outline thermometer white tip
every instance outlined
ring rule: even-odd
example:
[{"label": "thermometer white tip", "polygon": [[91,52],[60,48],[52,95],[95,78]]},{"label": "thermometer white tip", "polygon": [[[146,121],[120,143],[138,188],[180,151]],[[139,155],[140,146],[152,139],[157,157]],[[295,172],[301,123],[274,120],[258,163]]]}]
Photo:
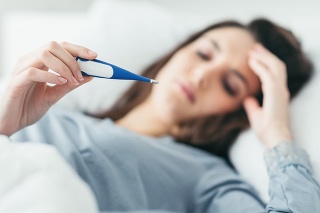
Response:
[{"label": "thermometer white tip", "polygon": [[153,79],[150,79],[150,83],[156,84],[160,83],[159,82]]}]

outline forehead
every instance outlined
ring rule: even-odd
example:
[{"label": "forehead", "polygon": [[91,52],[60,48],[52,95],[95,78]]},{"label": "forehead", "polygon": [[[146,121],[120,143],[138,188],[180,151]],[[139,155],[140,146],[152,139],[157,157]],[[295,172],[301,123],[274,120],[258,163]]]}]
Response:
[{"label": "forehead", "polygon": [[205,33],[202,37],[210,39],[219,42],[219,46],[225,51],[225,53],[231,56],[235,59],[244,59],[244,57],[246,57],[248,52],[253,46],[256,42],[252,35],[245,29],[244,29],[237,27],[221,27],[223,28],[214,29],[209,31]]},{"label": "forehead", "polygon": [[256,42],[253,36],[245,29],[237,27],[224,27],[222,28],[214,29],[207,32],[201,37],[207,39],[215,41],[219,46],[221,50],[221,57],[225,62],[228,67],[237,70],[247,79],[249,86],[250,93],[253,94],[258,90],[260,86],[259,79],[254,73],[251,69],[248,64],[248,54]]}]

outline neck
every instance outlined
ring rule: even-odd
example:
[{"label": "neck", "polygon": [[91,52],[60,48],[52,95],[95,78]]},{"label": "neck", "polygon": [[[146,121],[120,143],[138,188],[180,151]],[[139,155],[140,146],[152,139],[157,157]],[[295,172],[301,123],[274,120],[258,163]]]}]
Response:
[{"label": "neck", "polygon": [[126,115],[122,118],[115,122],[118,125],[124,127],[138,133],[155,137],[159,137],[170,134],[174,128],[174,123],[169,119],[163,117],[170,117],[168,116],[164,116],[156,112],[153,107],[150,107],[151,103],[146,102],[139,105],[133,109]]}]

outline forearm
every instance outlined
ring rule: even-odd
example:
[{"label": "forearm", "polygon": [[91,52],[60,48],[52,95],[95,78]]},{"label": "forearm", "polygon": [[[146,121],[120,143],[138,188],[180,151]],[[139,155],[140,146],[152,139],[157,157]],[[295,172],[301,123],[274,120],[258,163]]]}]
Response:
[{"label": "forearm", "polygon": [[308,156],[306,152],[293,143],[283,142],[265,153],[265,160],[267,165],[270,178],[269,192],[270,194],[270,200],[267,206],[267,212],[320,212],[320,186],[314,176]]},{"label": "forearm", "polygon": [[19,119],[21,116],[21,112],[20,114],[18,109],[17,111],[17,104],[11,104],[11,100],[10,99],[9,101],[7,96],[2,96],[2,103],[0,103],[0,134],[8,136],[10,136],[19,130]]}]

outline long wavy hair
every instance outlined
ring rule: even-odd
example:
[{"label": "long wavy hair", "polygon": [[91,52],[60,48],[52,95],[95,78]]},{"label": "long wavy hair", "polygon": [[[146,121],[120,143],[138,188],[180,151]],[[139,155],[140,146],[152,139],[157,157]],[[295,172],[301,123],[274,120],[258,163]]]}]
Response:
[{"label": "long wavy hair", "polygon": [[[169,61],[174,54],[183,47],[194,41],[208,31],[225,27],[235,27],[244,29],[251,33],[258,43],[262,44],[286,64],[287,70],[287,77],[288,87],[291,97],[294,97],[303,86],[310,78],[313,71],[313,67],[311,62],[303,52],[299,41],[290,31],[266,19],[256,19],[245,25],[235,21],[225,21],[210,26],[194,34],[173,50],[145,69],[141,74],[149,78],[154,78],[165,64]],[[173,136],[176,141],[182,143],[204,150],[213,154],[224,158],[230,164],[228,153],[230,147],[241,132],[249,127],[249,123],[243,106],[235,111],[230,113],[210,116],[181,123],[180,125],[181,133]],[[111,109],[95,117],[104,118],[108,117],[116,121],[125,116],[128,112],[146,99],[150,93],[152,85],[143,83],[136,82],[124,93]],[[261,91],[255,96],[262,105],[263,96]]]}]

